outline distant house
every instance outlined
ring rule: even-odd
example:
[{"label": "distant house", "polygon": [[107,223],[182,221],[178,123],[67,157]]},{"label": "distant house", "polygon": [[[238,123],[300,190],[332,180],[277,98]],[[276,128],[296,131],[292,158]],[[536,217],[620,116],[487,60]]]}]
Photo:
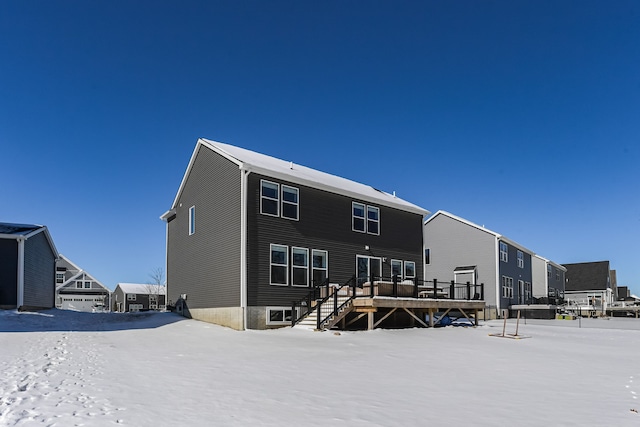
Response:
[{"label": "distant house", "polygon": [[118,283],[112,295],[112,310],[116,312],[131,312],[149,310],[164,310],[166,306],[166,287],[158,285],[148,284]]},{"label": "distant house", "polygon": [[534,288],[540,289],[539,294],[546,296],[549,288],[561,295],[564,289],[561,284],[563,279],[563,267],[542,258],[544,267],[551,266],[553,272],[561,272],[558,279],[554,273],[550,279],[543,275],[536,282],[533,267],[535,256],[534,252],[496,232],[444,211],[439,211],[424,222],[425,259],[424,280],[428,282],[436,279],[443,282],[452,281],[459,283],[484,284],[484,299],[486,303],[485,318],[492,318],[501,315],[502,311],[513,307],[537,303],[534,297]]},{"label": "distant house", "polygon": [[565,299],[571,304],[581,307],[582,310],[589,310],[594,312],[599,315],[605,315],[607,309],[617,298],[617,290],[612,282],[611,275],[610,265],[609,261],[600,261],[596,262],[590,262],[567,264],[562,265],[567,269],[566,276],[566,284]]},{"label": "distant house", "polygon": [[394,273],[402,280],[413,280],[422,277],[422,221],[428,211],[396,196],[350,180],[231,145],[199,139],[171,208],[161,218],[167,223],[167,268],[168,298],[183,315],[238,329],[260,329],[289,325],[292,317],[292,302],[308,295],[313,286],[329,282],[344,284],[355,276],[360,285],[372,278],[389,280]]},{"label": "distant house", "polygon": [[53,308],[55,304],[55,264],[58,254],[52,239],[46,226],[8,223],[0,223],[0,308],[25,310]]},{"label": "distant house", "polygon": [[110,290],[88,273],[73,263],[67,258],[61,254],[56,264],[56,307],[60,309],[89,312],[102,311],[108,311],[110,306]]},{"label": "distant house", "polygon": [[533,296],[539,303],[558,305],[564,301],[566,268],[562,266],[536,254],[532,259],[533,277]]}]

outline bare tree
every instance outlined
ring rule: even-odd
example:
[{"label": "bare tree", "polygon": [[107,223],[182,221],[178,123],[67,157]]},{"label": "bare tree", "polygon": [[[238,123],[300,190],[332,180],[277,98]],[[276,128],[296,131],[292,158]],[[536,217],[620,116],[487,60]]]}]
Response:
[{"label": "bare tree", "polygon": [[166,282],[165,278],[164,269],[160,267],[158,267],[149,274],[150,280],[147,284],[147,289],[149,293],[149,309],[157,309],[161,306],[166,306]]}]

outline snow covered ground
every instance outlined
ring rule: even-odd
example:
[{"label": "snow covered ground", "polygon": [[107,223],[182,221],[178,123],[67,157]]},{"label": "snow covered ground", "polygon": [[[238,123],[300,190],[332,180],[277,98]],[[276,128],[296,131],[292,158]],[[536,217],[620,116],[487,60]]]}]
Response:
[{"label": "snow covered ground", "polygon": [[[519,332],[531,338],[517,340],[488,336],[502,331],[501,321],[487,322],[477,328],[445,328],[332,333],[292,329],[239,332],[165,313],[95,314],[51,310],[39,313],[0,312],[0,426],[108,426],[113,425],[146,426],[306,425],[317,426],[473,425],[564,426],[640,426],[640,374],[637,356],[640,351],[640,319],[561,321],[521,321]],[[513,333],[516,325],[510,322],[506,332]]]}]

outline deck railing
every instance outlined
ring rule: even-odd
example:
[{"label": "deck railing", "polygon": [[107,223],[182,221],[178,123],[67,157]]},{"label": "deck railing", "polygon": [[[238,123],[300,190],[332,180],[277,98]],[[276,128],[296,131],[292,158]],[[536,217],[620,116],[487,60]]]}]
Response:
[{"label": "deck railing", "polygon": [[298,322],[316,310],[317,329],[321,329],[329,321],[340,313],[354,298],[372,298],[377,296],[401,298],[419,298],[465,300],[484,300],[484,284],[458,283],[454,281],[446,282],[441,282],[436,279],[426,282],[420,280],[416,278],[400,281],[397,275],[385,281],[382,277],[373,276],[366,278],[354,276],[342,285],[330,284],[328,279],[318,285],[313,286],[309,293],[304,298],[292,302],[291,326],[295,326]]}]

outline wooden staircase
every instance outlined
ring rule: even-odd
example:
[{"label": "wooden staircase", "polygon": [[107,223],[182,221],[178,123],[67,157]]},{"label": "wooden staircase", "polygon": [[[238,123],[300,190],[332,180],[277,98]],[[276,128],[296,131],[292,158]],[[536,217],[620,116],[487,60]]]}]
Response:
[{"label": "wooden staircase", "polygon": [[318,311],[317,307],[315,308],[294,326],[295,328],[317,330],[328,330],[333,327],[349,313],[353,310],[353,305],[348,296],[337,296],[337,306],[340,307],[337,313],[334,313],[334,303],[333,298],[320,305],[320,312],[321,320],[325,320],[324,321],[320,329],[317,328],[318,324]]}]

